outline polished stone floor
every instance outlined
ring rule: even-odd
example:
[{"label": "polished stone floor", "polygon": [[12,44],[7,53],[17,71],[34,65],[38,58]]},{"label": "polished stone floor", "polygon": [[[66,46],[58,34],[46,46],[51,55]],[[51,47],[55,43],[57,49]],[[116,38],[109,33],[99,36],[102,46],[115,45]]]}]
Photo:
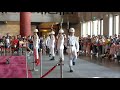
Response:
[{"label": "polished stone floor", "polygon": [[[88,56],[82,55],[79,56],[76,62],[76,64],[77,65],[73,66],[74,72],[70,73],[69,71],[69,67],[68,63],[69,63],[68,57],[66,54],[65,57],[63,68],[63,78],[120,78],[120,64],[116,61],[112,61],[107,59],[103,59],[92,56]],[[55,57],[55,61],[50,61],[49,59],[51,58],[47,55],[43,55],[42,58],[42,75],[44,75],[46,73],[54,66],[59,62],[59,59],[57,55]],[[38,71],[34,71],[32,70],[33,68],[33,56],[32,54],[28,56],[28,65],[32,73],[33,78],[40,78],[40,65],[35,67],[35,68],[39,70]],[[43,78],[61,78],[60,70],[60,66],[57,66],[55,69],[46,76]]]},{"label": "polished stone floor", "polygon": [[[63,69],[63,78],[120,78],[120,66],[117,62],[113,61],[106,60],[102,60],[99,58],[87,56],[79,56],[76,62],[76,64],[77,65],[73,66],[74,70],[74,72],[70,73],[69,70],[68,62],[69,62],[67,55],[65,55],[65,59]],[[55,61],[50,61],[49,59],[51,58],[47,55],[48,56],[44,55],[43,54],[42,61],[42,75],[43,75],[55,65],[56,65],[57,62],[58,64],[59,59],[58,61],[58,56],[55,57]],[[60,66],[57,66],[52,72],[45,77],[43,78],[60,78]],[[39,71],[32,71],[33,78],[40,78],[40,71],[40,67],[38,66],[35,68],[39,70]],[[33,59],[33,57],[31,56],[28,57],[28,62],[31,69],[32,69],[33,64],[31,63]]]}]

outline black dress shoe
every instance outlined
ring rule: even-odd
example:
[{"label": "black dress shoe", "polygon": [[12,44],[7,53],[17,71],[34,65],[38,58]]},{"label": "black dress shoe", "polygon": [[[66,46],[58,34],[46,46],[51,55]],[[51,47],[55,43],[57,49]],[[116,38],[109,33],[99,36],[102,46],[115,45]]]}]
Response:
[{"label": "black dress shoe", "polygon": [[73,70],[70,70],[70,72],[73,72]]},{"label": "black dress shoe", "polygon": [[49,60],[55,60],[55,58],[53,57]]},{"label": "black dress shoe", "polygon": [[73,65],[75,65],[75,62],[73,62]]},{"label": "black dress shoe", "polygon": [[49,57],[51,57],[51,54],[49,54]]}]

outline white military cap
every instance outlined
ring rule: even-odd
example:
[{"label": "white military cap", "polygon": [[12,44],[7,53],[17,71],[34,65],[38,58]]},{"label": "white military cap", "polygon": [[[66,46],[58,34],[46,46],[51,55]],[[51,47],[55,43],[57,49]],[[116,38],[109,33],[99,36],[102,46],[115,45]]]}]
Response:
[{"label": "white military cap", "polygon": [[49,34],[55,34],[55,32],[53,31]]},{"label": "white military cap", "polygon": [[70,28],[69,31],[70,32],[75,32],[75,29],[74,28]]},{"label": "white military cap", "polygon": [[38,29],[35,29],[34,32],[38,32]]},{"label": "white military cap", "polygon": [[64,31],[65,30],[61,29],[60,28],[59,33],[64,33]]}]

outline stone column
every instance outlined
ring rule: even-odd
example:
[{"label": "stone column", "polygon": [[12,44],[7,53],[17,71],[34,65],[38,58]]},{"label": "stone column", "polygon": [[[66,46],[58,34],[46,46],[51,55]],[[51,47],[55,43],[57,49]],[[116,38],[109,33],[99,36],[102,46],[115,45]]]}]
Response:
[{"label": "stone column", "polygon": [[27,36],[31,35],[31,12],[20,12],[20,34],[23,38],[23,36]]}]

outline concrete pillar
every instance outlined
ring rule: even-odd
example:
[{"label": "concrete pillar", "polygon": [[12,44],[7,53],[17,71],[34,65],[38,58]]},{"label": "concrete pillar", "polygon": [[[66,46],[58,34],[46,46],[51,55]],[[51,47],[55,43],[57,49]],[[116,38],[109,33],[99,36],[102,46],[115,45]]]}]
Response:
[{"label": "concrete pillar", "polygon": [[23,36],[28,36],[32,34],[31,31],[31,12],[20,12],[20,35]]}]

